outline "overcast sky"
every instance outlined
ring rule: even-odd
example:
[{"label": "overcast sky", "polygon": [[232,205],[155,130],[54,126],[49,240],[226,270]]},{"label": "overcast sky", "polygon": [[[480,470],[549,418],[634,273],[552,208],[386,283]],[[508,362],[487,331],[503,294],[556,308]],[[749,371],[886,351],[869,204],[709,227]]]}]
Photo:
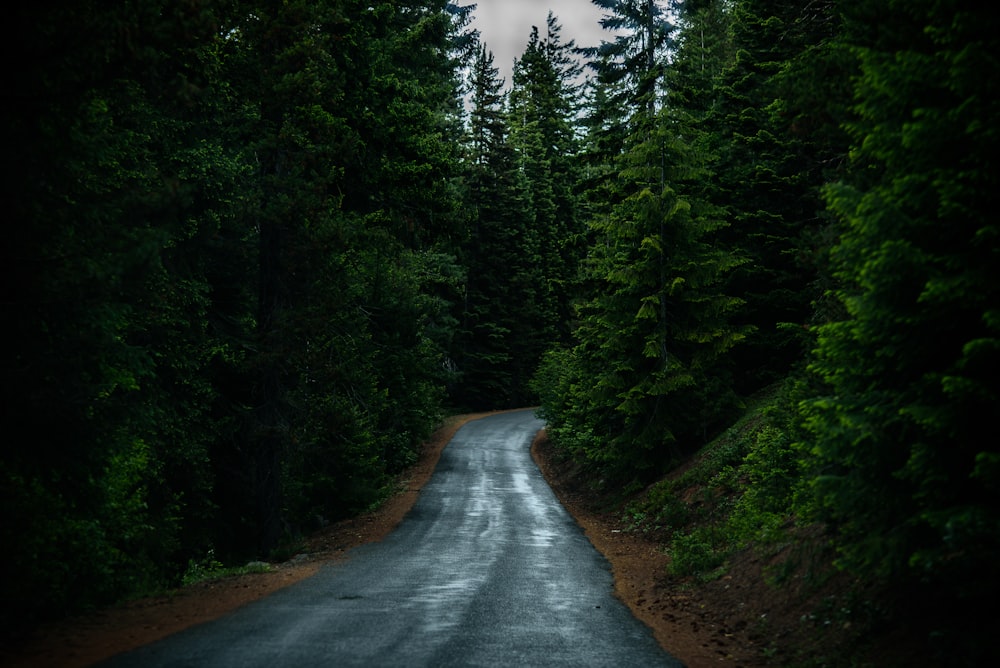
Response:
[{"label": "overcast sky", "polygon": [[596,46],[603,40],[609,40],[612,34],[600,28],[599,21],[605,12],[588,0],[460,0],[459,4],[463,6],[475,4],[472,27],[479,30],[481,39],[494,56],[494,65],[498,68],[506,86],[510,86],[513,61],[521,56],[530,36],[532,26],[538,26],[541,37],[545,36],[546,19],[550,8],[562,27],[562,42],[574,40],[577,46]]}]

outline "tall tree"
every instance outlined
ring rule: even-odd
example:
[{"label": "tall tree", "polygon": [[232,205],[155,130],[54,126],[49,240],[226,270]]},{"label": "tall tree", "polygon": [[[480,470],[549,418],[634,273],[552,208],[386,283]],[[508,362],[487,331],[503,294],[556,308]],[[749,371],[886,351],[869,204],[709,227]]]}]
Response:
[{"label": "tall tree", "polygon": [[[431,259],[447,261],[435,244],[456,234],[456,165],[457,101],[453,51],[457,18],[445,2],[369,3],[346,1],[319,6],[293,2],[248,14],[245,37],[260,62],[247,70],[248,98],[262,100],[260,126],[255,132],[262,202],[259,211],[261,285],[256,364],[260,374],[256,450],[250,471],[262,547],[271,547],[291,529],[282,509],[289,504],[301,514],[338,515],[371,505],[382,492],[385,476],[412,460],[418,439],[428,430],[439,408],[444,349],[429,338],[424,328],[432,316],[423,281]],[[282,476],[295,498],[283,502]]]},{"label": "tall tree", "polygon": [[[604,22],[609,27],[634,31],[591,53],[603,57],[600,80],[618,85],[613,94],[636,103],[618,154],[607,157],[613,167],[603,192],[610,200],[597,208],[591,226],[594,239],[588,259],[589,298],[580,306],[576,345],[569,355],[553,352],[540,376],[539,385],[552,378],[571,394],[543,407],[558,439],[566,440],[580,454],[622,477],[656,475],[662,467],[700,441],[731,396],[726,380],[717,376],[717,359],[744,335],[726,322],[737,301],[721,293],[720,280],[739,262],[727,249],[713,245],[713,238],[724,224],[717,209],[695,195],[693,185],[704,175],[702,162],[660,99],[665,54],[660,50],[671,30],[656,3],[596,3],[619,12]],[[570,367],[570,371],[552,369],[552,364]]]},{"label": "tall tree", "polygon": [[4,585],[3,622],[13,624],[176,583],[192,560],[262,555],[305,525],[303,517],[348,514],[381,498],[388,478],[414,459],[417,446],[439,415],[460,274],[454,247],[462,232],[457,195],[459,111],[455,72],[469,11],[442,0],[369,3],[347,0],[324,3],[195,0],[182,6],[157,1],[110,8],[89,1],[20,8],[13,25],[29,62],[13,79],[2,132],[17,167],[4,178],[15,223],[5,248],[5,303],[12,317],[10,354],[3,361],[12,428],[33,437],[0,453],[0,495],[13,516],[2,531],[5,567],[24,576]]},{"label": "tall tree", "polygon": [[[534,27],[522,57],[515,63],[509,111],[512,129],[512,142],[518,154],[519,168],[526,178],[526,197],[531,208],[530,218],[523,222],[525,239],[537,243],[534,270],[539,272],[536,288],[539,320],[531,327],[536,331],[535,344],[521,353],[525,360],[520,383],[525,384],[537,365],[542,350],[566,336],[565,324],[570,318],[570,303],[580,255],[579,235],[582,228],[576,187],[579,180],[576,158],[579,151],[576,122],[578,85],[576,81],[581,69],[574,56],[575,43],[562,41],[562,28],[555,15],[549,12],[544,37]],[[517,337],[523,339],[528,332],[521,332]]]},{"label": "tall tree", "polygon": [[510,98],[506,100],[489,52],[483,47],[473,69],[467,185],[473,220],[466,257],[470,268],[460,394],[475,405],[507,406],[524,405],[533,401],[528,383],[544,350],[565,333],[572,284],[575,279],[579,247],[574,245],[574,230],[578,225],[575,164],[574,81],[580,69],[571,57],[573,45],[561,42],[559,23],[550,13],[545,37],[534,27],[523,55],[516,61]]},{"label": "tall tree", "polygon": [[599,46],[581,48],[582,52],[590,58],[600,80],[609,84],[621,84],[612,99],[612,103],[632,110],[649,118],[654,114],[662,91],[660,87],[666,66],[667,53],[670,49],[674,26],[668,19],[662,2],[655,0],[591,0],[593,4],[607,12],[600,21],[602,28],[617,33],[613,41],[603,41]]},{"label": "tall tree", "polygon": [[520,261],[522,240],[516,235],[520,224],[529,215],[523,195],[525,179],[518,169],[506,117],[506,99],[492,53],[482,44],[471,72],[471,105],[466,168],[467,201],[471,219],[469,233],[463,257],[467,270],[462,329],[456,357],[462,376],[455,389],[456,401],[474,407],[512,406],[517,404],[510,343],[512,320],[524,301],[524,296],[516,293],[511,280]]},{"label": "tall tree", "polygon": [[4,586],[4,621],[16,624],[173,582],[187,557],[205,544],[211,477],[207,451],[217,432],[209,411],[216,407],[213,367],[230,353],[206,319],[216,298],[209,259],[224,228],[230,229],[242,196],[243,170],[210,120],[231,111],[219,80],[216,40],[224,15],[214,3],[193,3],[176,11],[156,2],[114,8],[76,2],[18,9],[14,32],[28,58],[12,85],[3,125],[6,143],[17,166],[4,180],[16,225],[4,253],[13,342],[4,361],[6,404],[15,433],[31,433],[31,439],[4,449],[0,466],[5,507],[12,515],[3,532],[5,568],[21,575]]},{"label": "tall tree", "polygon": [[[807,405],[806,420],[818,471],[814,486],[821,515],[839,532],[842,563],[866,577],[904,584],[906,605],[921,611],[921,622],[937,639],[942,655],[975,664],[987,655],[985,643],[960,621],[962,610],[987,610],[1000,585],[992,566],[1000,552],[1000,465],[995,439],[983,439],[1000,396],[996,371],[1000,355],[1000,279],[998,275],[996,206],[1000,175],[995,166],[997,105],[997,15],[978,5],[956,1],[842,3],[846,43],[859,68],[853,83],[852,160],[850,177],[827,188],[828,202],[841,221],[840,237],[832,252],[843,316],[822,326],[811,368],[827,384],[828,392]],[[943,606],[922,606],[923,601],[952,602]]]},{"label": "tall tree", "polygon": [[[713,200],[730,212],[731,224],[724,239],[745,253],[749,261],[730,276],[730,289],[746,300],[740,318],[754,329],[746,344],[733,353],[733,365],[740,391],[746,394],[783,376],[804,355],[808,340],[802,333],[809,322],[817,295],[816,249],[828,224],[819,188],[835,176],[846,146],[838,127],[842,114],[839,108],[849,71],[836,50],[825,45],[836,34],[837,22],[829,3],[795,3],[743,0],[732,5],[732,57],[715,76],[714,92],[699,95],[702,100],[712,100],[707,108],[695,91],[709,82],[691,84],[705,77],[700,68],[704,58],[697,50],[684,53],[685,82],[678,82],[686,107],[696,109],[705,131],[704,149],[712,161],[713,178],[705,184]],[[702,20],[688,27],[698,32],[686,39],[700,45]]]}]

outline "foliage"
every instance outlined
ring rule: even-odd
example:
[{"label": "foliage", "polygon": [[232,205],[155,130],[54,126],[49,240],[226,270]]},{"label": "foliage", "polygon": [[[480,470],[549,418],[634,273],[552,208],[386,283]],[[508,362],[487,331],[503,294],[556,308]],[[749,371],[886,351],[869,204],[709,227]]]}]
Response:
[{"label": "foliage", "polygon": [[686,39],[674,72],[674,101],[694,117],[702,131],[701,145],[709,156],[712,179],[705,184],[711,200],[725,210],[730,224],[722,234],[725,242],[739,248],[747,261],[729,275],[727,289],[744,299],[735,321],[750,327],[747,340],[730,355],[736,388],[748,394],[785,376],[804,356],[810,343],[801,329],[813,320],[813,304],[818,296],[818,260],[828,222],[820,188],[836,176],[847,144],[838,127],[843,120],[849,67],[841,51],[828,45],[837,28],[836,16],[828,3],[815,3],[811,9],[796,3],[751,0],[734,3],[729,13],[729,40],[699,38],[706,28],[726,24],[717,3],[705,3],[690,21],[696,41]]},{"label": "foliage", "polygon": [[[603,172],[607,185],[594,192],[614,193],[590,222],[592,240],[583,277],[589,293],[578,304],[571,369],[581,374],[568,382],[572,399],[542,405],[545,416],[557,422],[556,440],[569,430],[578,434],[569,437],[584,457],[607,468],[614,477],[650,477],[691,449],[691,443],[704,436],[733,404],[719,359],[746,334],[727,320],[740,301],[721,292],[722,278],[740,264],[738,256],[717,243],[719,231],[726,226],[715,206],[694,196],[693,184],[705,176],[701,159],[684,138],[685,127],[650,97],[649,104],[639,107],[628,120],[622,153],[603,156],[610,169]],[[606,63],[603,75],[619,81],[627,74],[645,93],[650,76],[656,79],[663,66],[649,50],[647,58],[626,58],[618,64]],[[645,15],[658,16],[650,5]]]},{"label": "foliage", "polygon": [[[11,440],[0,458],[5,573],[3,622],[9,628],[164,587],[294,546],[303,531],[379,503],[449,404],[480,408],[540,403],[552,439],[612,490],[646,490],[624,509],[630,525],[670,543],[675,576],[715,577],[734,550],[782,546],[796,530],[826,531],[846,571],[894,597],[879,609],[926,632],[937,652],[973,662],[985,652],[950,616],[987,606],[998,590],[1000,454],[984,434],[1000,393],[996,207],[997,17],[966,1],[595,0],[614,39],[578,50],[553,15],[531,34],[506,91],[486,47],[467,28],[471,8],[444,1],[196,2],[180,5],[157,1],[113,7],[86,1],[20,7],[12,20],[20,66],[9,83],[3,124],[10,226],[2,252],[9,342],[2,366]],[[471,105],[463,124],[459,70],[468,62]],[[577,55],[588,59],[592,78],[580,89]]]},{"label": "foliage", "polygon": [[790,530],[796,526],[794,499],[803,485],[799,465],[799,452],[792,445],[789,420],[798,390],[794,382],[767,388],[751,399],[741,419],[701,449],[683,471],[666,476],[626,502],[624,512],[633,529],[661,538],[671,556],[670,573],[676,577],[694,576],[704,579],[716,578],[729,555],[752,546],[761,549],[769,545],[781,546],[791,540]]},{"label": "foliage", "polygon": [[458,338],[455,360],[462,376],[453,391],[455,403],[472,408],[504,408],[535,403],[529,382],[545,350],[565,336],[580,252],[576,239],[580,228],[575,184],[577,143],[573,126],[576,68],[568,55],[574,44],[562,42],[558,20],[550,12],[544,37],[534,27],[522,57],[515,64],[511,91],[505,94],[490,52],[482,45],[471,72],[471,104],[465,181],[471,221],[463,258],[470,269],[464,301],[462,330]]},{"label": "foliage", "polygon": [[12,209],[12,233],[3,250],[11,340],[3,365],[10,426],[20,437],[0,458],[0,489],[9,520],[2,531],[5,571],[18,574],[3,586],[3,620],[8,629],[181,582],[190,565],[212,550],[221,564],[267,555],[322,517],[350,514],[384,497],[390,477],[415,460],[417,446],[441,416],[460,274],[454,240],[461,235],[457,188],[458,150],[457,58],[468,12],[441,1],[398,3],[229,3],[201,0],[178,7],[160,1],[113,7],[89,3],[53,3],[16,12],[17,49],[26,59],[11,85],[3,126],[11,159],[4,182]]},{"label": "foliage", "polygon": [[[843,566],[865,576],[905,584],[917,596],[947,596],[958,605],[975,607],[995,596],[997,581],[987,574],[998,550],[995,448],[980,436],[1000,395],[993,372],[997,362],[995,203],[998,177],[991,156],[998,140],[991,121],[996,118],[995,59],[977,57],[996,47],[995,17],[952,3],[869,3],[844,9],[847,24],[843,40],[859,67],[853,83],[852,168],[848,177],[826,189],[827,200],[841,222],[840,237],[831,254],[844,315],[821,326],[811,369],[826,386],[823,392],[802,405],[813,469],[816,515],[835,526]],[[934,614],[943,643],[967,643],[964,633]],[[876,33],[871,23],[876,17],[893,29]]]},{"label": "foliage", "polygon": [[250,562],[243,566],[233,567],[227,567],[217,560],[213,550],[209,550],[202,559],[189,561],[188,566],[181,580],[181,585],[186,586],[200,582],[226,577],[236,576],[254,573],[265,573],[271,571],[271,565],[263,561]]}]

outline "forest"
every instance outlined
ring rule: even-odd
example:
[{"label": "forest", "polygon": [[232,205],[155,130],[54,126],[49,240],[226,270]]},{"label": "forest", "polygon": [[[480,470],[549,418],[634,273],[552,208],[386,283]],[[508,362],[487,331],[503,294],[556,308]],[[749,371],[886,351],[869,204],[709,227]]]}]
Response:
[{"label": "forest", "polygon": [[[302,534],[380,504],[445,415],[537,405],[554,445],[612,490],[648,490],[642,516],[668,532],[677,568],[712,570],[736,547],[782,541],[804,526],[821,531],[841,568],[864,586],[894,592],[879,614],[898,621],[934,605],[926,652],[951,665],[978,665],[1000,623],[1000,446],[989,421],[1000,404],[1000,220],[997,216],[1000,18],[977,0],[598,0],[608,40],[585,46],[565,38],[557,15],[531,32],[509,82],[500,78],[488,44],[469,26],[476,5],[439,0],[137,0],[119,3],[80,0],[17,5],[7,28],[11,57],[2,113],[10,229],[3,253],[5,444],[0,455],[2,623],[8,631],[177,585],[198,567],[288,556]],[[764,402],[754,438],[725,464],[737,500],[724,523],[687,532],[676,519],[678,500],[663,479]]]}]

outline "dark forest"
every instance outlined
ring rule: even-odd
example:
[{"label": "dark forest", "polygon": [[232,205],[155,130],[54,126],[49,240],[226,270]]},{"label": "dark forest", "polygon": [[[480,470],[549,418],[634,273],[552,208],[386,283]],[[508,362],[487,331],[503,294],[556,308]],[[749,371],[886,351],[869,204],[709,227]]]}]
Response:
[{"label": "dark forest", "polygon": [[[0,458],[3,625],[15,629],[177,585],[198,567],[282,558],[310,530],[380,504],[445,415],[537,405],[554,445],[610,490],[646,491],[640,520],[666,529],[677,570],[711,572],[733,549],[785,540],[803,526],[821,531],[842,571],[893,596],[877,614],[898,621],[936,601],[926,651],[957,666],[986,658],[995,611],[969,625],[964,610],[995,610],[1000,588],[1000,452],[990,419],[1000,405],[1000,218],[998,13],[970,0],[599,0],[609,40],[588,46],[565,39],[557,15],[533,31],[509,81],[500,80],[490,49],[468,25],[475,8],[441,0],[149,0],[121,2],[20,3],[7,29],[10,56],[3,111],[8,238],[2,245],[6,440]],[[674,516],[679,503],[664,477],[737,425],[752,407],[759,423],[719,470],[737,498],[724,521],[690,530]]]}]

